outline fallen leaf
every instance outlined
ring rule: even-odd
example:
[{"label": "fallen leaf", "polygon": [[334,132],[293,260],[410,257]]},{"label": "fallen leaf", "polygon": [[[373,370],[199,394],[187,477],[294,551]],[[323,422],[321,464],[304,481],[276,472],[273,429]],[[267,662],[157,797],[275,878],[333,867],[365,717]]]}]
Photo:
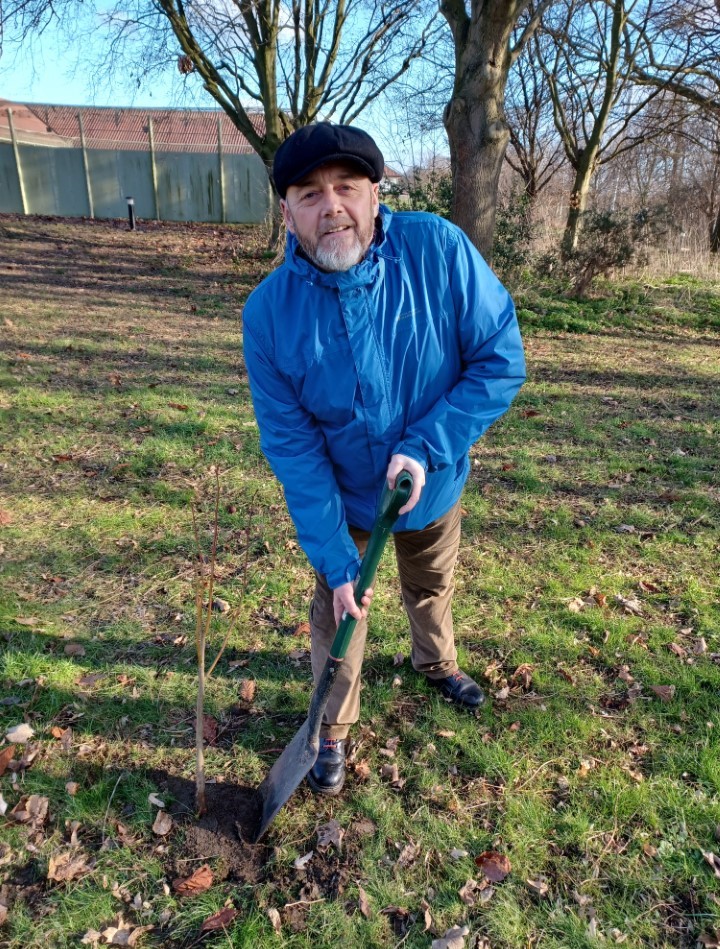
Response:
[{"label": "fallen leaf", "polygon": [[34,731],[27,723],[23,723],[10,728],[5,732],[5,737],[8,742],[22,744],[26,743],[34,735]]},{"label": "fallen leaf", "polygon": [[617,533],[635,534],[638,531],[634,525],[623,524],[615,526],[614,531]]},{"label": "fallen leaf", "polygon": [[239,684],[239,695],[241,700],[248,703],[252,703],[254,699],[256,691],[256,681],[248,679],[242,679]]},{"label": "fallen leaf", "polygon": [[267,914],[270,920],[274,930],[276,934],[281,934],[282,924],[281,919],[279,911],[275,908],[270,908],[267,910]]},{"label": "fallen leaf", "polygon": [[574,597],[568,602],[567,607],[571,612],[578,613],[583,611],[586,607],[585,601],[578,597]]},{"label": "fallen leaf", "polygon": [[707,652],[707,643],[703,637],[699,637],[693,644],[693,652],[697,655],[701,655]]},{"label": "fallen leaf", "polygon": [[203,714],[203,740],[210,745],[214,745],[217,739],[218,729],[218,724],[215,718],[208,714]]},{"label": "fallen leaf", "polygon": [[0,752],[0,777],[4,773],[13,757],[15,749],[15,744],[10,744]]},{"label": "fallen leaf", "polygon": [[38,618],[32,617],[15,617],[14,622],[19,625],[30,627],[34,627],[39,625],[40,621]]},{"label": "fallen leaf", "polygon": [[166,404],[170,407],[180,411],[188,411],[188,405],[180,403],[173,402],[169,402]]},{"label": "fallen leaf", "polygon": [[106,941],[106,944],[116,946],[135,947],[143,934],[154,929],[153,925],[134,927],[131,924],[123,923],[120,927],[109,927],[103,931],[102,936]]},{"label": "fallen leaf", "polygon": [[173,818],[162,809],[157,813],[152,829],[155,834],[159,836],[166,836],[172,830],[173,824]]},{"label": "fallen leaf", "polygon": [[6,921],[8,917],[8,908],[4,904],[0,903],[0,926],[2,926]]},{"label": "fallen leaf", "polygon": [[706,949],[719,949],[720,945],[720,932],[717,931],[713,933],[707,933],[701,934],[698,938],[698,943]]},{"label": "fallen leaf", "polygon": [[364,817],[353,823],[352,830],[359,836],[368,836],[373,834],[377,831],[377,827],[375,823],[367,817]]},{"label": "fallen leaf", "polygon": [[94,947],[98,946],[103,935],[98,931],[90,929],[84,935],[80,941],[82,945],[88,945]]},{"label": "fallen leaf", "polygon": [[511,871],[511,864],[506,856],[497,852],[491,851],[487,851],[475,858],[475,863],[488,879],[495,883],[501,882]]},{"label": "fallen leaf", "polygon": [[179,878],[173,881],[172,888],[180,895],[195,895],[206,891],[213,885],[213,875],[209,865],[204,865],[197,869],[187,878]]},{"label": "fallen leaf", "polygon": [[540,416],[541,413],[537,410],[533,409],[525,409],[520,412],[520,416],[523,418],[531,418]]},{"label": "fallen leaf", "polygon": [[84,647],[78,643],[72,643],[64,646],[64,655],[71,657],[84,657],[86,654]]},{"label": "fallen leaf", "polygon": [[720,878],[720,857],[711,852],[702,851],[702,855],[705,860],[712,869],[716,878]]},{"label": "fallen leaf", "polygon": [[71,796],[75,796],[79,789],[79,783],[70,781],[66,783],[65,788],[67,793]]},{"label": "fallen leaf", "polygon": [[8,805],[1,793],[0,794],[0,816],[4,816],[7,811]]},{"label": "fallen leaf", "polygon": [[293,868],[297,870],[303,869],[306,865],[313,857],[314,851],[311,851],[301,857],[296,858],[293,864]]},{"label": "fallen leaf", "polygon": [[77,878],[89,872],[88,855],[84,853],[75,851],[67,851],[50,857],[48,866],[47,879],[58,882],[66,882]]},{"label": "fallen leaf", "polygon": [[307,622],[303,622],[298,625],[295,629],[293,635],[297,636],[306,635],[310,635],[310,624]]},{"label": "fallen leaf", "polygon": [[238,911],[232,907],[226,907],[206,919],[201,926],[201,932],[208,932],[226,928],[238,915]]},{"label": "fallen leaf", "polygon": [[397,652],[393,658],[393,665],[397,667],[402,665],[404,663],[405,659],[404,655],[400,652]]},{"label": "fallen leaf", "polygon": [[371,919],[372,913],[367,895],[363,888],[358,883],[358,907],[363,916],[367,919]]},{"label": "fallen leaf", "polygon": [[43,824],[47,818],[49,807],[49,800],[47,797],[34,794],[27,796],[23,796],[10,813],[10,814],[18,823],[30,823],[35,826],[39,826]]},{"label": "fallen leaf", "polygon": [[674,685],[666,685],[664,686],[649,686],[650,690],[663,702],[670,702],[674,697],[676,689]]},{"label": "fallen leaf", "polygon": [[357,778],[362,781],[366,780],[370,777],[371,771],[369,763],[366,759],[362,759],[354,764],[353,770]]},{"label": "fallen leaf", "polygon": [[104,673],[96,672],[94,673],[90,673],[85,675],[76,681],[76,684],[84,688],[92,688],[105,677]]},{"label": "fallen leaf", "polygon": [[6,526],[12,523],[13,517],[11,513],[3,509],[0,509],[0,526]]},{"label": "fallen leaf", "polygon": [[449,738],[455,737],[456,733],[450,730],[439,730],[435,733],[438,737]]},{"label": "fallen leaf", "polygon": [[[470,930],[468,926],[455,926],[446,931],[443,937],[432,940],[431,949],[464,949],[465,945],[465,938],[470,934]],[[531,413],[535,415],[540,413]]]},{"label": "fallen leaf", "polygon": [[501,689],[495,693],[495,698],[499,701],[506,701],[510,694],[510,686],[506,686]]},{"label": "fallen leaf", "polygon": [[624,611],[633,615],[642,616],[642,605],[636,597],[625,597],[619,594],[614,597],[614,602],[622,607]]},{"label": "fallen leaf", "polygon": [[548,885],[544,878],[541,877],[536,880],[532,880],[530,879],[526,880],[526,885],[540,897],[544,897],[548,895],[549,889]]},{"label": "fallen leaf", "polygon": [[388,739],[385,744],[385,748],[393,754],[397,751],[400,743],[400,736]]},{"label": "fallen leaf", "polygon": [[337,851],[340,852],[342,846],[342,842],[345,832],[337,821],[333,819],[317,828],[317,847],[319,851],[323,851],[334,845]]},{"label": "fallen leaf", "polygon": [[476,906],[477,901],[476,891],[478,888],[478,883],[473,879],[469,879],[458,892],[459,897],[464,904],[470,907]]},{"label": "fallen leaf", "polygon": [[229,602],[223,599],[218,597],[214,597],[212,603],[212,610],[216,612],[222,613],[226,613],[231,610],[231,606]]},{"label": "fallen leaf", "polygon": [[680,658],[685,658],[687,655],[687,651],[684,647],[677,643],[672,642],[668,644],[668,649],[674,654]]},{"label": "fallen leaf", "polygon": [[155,793],[148,794],[148,801],[150,804],[162,809],[166,806],[164,801],[158,797]]},{"label": "fallen leaf", "polygon": [[420,853],[420,847],[412,843],[409,843],[405,845],[400,853],[397,863],[398,868],[404,869],[408,867],[416,860]]},{"label": "fallen leaf", "polygon": [[645,843],[642,849],[644,854],[649,857],[653,858],[658,855],[658,849],[650,843]]},{"label": "fallen leaf", "polygon": [[532,683],[532,674],[534,670],[534,665],[527,663],[519,665],[511,677],[511,681],[521,684],[525,690],[529,690]]},{"label": "fallen leaf", "polygon": [[57,463],[62,463],[69,462],[73,460],[73,454],[54,454],[50,457]]}]

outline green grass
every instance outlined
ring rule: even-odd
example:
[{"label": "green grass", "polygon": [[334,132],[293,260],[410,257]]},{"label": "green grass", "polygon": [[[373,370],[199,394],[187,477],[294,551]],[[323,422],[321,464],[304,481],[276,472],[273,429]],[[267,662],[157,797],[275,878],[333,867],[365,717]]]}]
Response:
[{"label": "green grass", "polygon": [[[701,853],[720,851],[720,674],[719,539],[720,287],[688,278],[607,283],[590,301],[572,301],[550,286],[519,287],[516,296],[527,347],[529,379],[509,413],[472,451],[473,469],[465,494],[454,621],[462,665],[482,682],[492,701],[475,717],[456,713],[410,668],[406,621],[400,609],[393,552],[381,564],[370,625],[356,757],[371,769],[366,781],[351,770],[341,798],[323,802],[301,788],[273,823],[258,879],[224,879],[219,860],[208,854],[217,882],[202,896],[180,899],[170,884],[185,872],[182,830],[162,840],[151,832],[158,772],[192,779],[195,682],[192,501],[204,496],[200,535],[209,548],[211,466],[221,468],[218,594],[243,610],[210,688],[206,710],[218,720],[220,738],[207,754],[208,775],[246,786],[255,786],[304,717],[311,692],[305,623],[313,575],[297,543],[279,489],[262,458],[242,363],[239,317],[244,297],[271,265],[258,234],[241,228],[155,227],[132,234],[105,224],[12,219],[0,250],[1,308],[0,666],[2,730],[27,720],[39,753],[27,771],[0,776],[0,791],[11,810],[28,793],[49,798],[49,820],[36,832],[0,816],[0,898],[11,905],[0,937],[9,948],[78,946],[86,931],[117,924],[119,914],[134,925],[154,925],[139,945],[188,947],[198,943],[202,922],[229,902],[239,911],[228,930],[204,939],[232,947],[426,946],[453,925],[464,924],[495,949],[599,946],[689,947],[720,928],[716,879]],[[470,907],[458,895],[468,880],[482,878],[473,858],[488,849],[508,856],[512,873]],[[72,821],[91,870],[67,884],[46,881],[49,858],[69,848]],[[347,832],[342,853],[316,851],[316,828],[333,817]],[[381,776],[387,740],[397,737],[400,789]],[[238,698],[242,679],[257,683],[251,712]],[[245,601],[239,601],[249,524],[249,582]],[[293,870],[293,860],[313,850],[312,872]],[[417,858],[401,867],[397,858],[408,843],[418,847]],[[525,662],[533,667],[529,690],[513,674]],[[52,728],[73,728],[68,750],[52,733]],[[368,894],[370,918],[358,911],[359,885]],[[675,694],[664,702],[651,687],[671,685]],[[274,932],[269,909],[280,910],[281,933]],[[362,818],[373,822],[364,836],[354,829]],[[526,882],[540,880],[548,887],[544,896]],[[85,655],[65,654],[77,642]]]}]

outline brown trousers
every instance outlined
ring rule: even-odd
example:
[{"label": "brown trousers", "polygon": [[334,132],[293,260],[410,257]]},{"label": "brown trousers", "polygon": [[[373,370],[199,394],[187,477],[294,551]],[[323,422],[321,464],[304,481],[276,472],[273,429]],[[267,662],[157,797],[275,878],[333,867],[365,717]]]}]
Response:
[{"label": "brown trousers", "polygon": [[[460,534],[460,506],[459,501],[448,513],[422,530],[397,533],[394,538],[403,603],[409,619],[412,645],[411,659],[414,669],[432,679],[440,679],[450,675],[458,669],[451,610],[451,602],[454,589],[453,575],[458,553]],[[350,726],[358,720],[360,705],[360,679],[367,632],[367,620],[357,624],[341,668],[337,676],[323,719],[322,735],[333,738],[346,738]],[[333,608],[333,594],[324,577],[316,573],[316,587],[310,611],[312,668],[315,682],[319,679],[336,632]],[[361,556],[365,552],[370,533],[350,527],[350,532]]]}]

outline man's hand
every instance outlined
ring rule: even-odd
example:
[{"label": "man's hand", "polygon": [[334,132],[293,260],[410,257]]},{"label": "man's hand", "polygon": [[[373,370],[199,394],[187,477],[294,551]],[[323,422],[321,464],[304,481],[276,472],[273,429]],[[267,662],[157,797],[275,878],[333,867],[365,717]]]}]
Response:
[{"label": "man's hand", "polygon": [[343,613],[346,612],[356,619],[360,620],[365,618],[373,596],[373,588],[366,589],[362,598],[362,609],[355,602],[354,594],[355,594],[354,584],[347,583],[333,590],[333,604],[336,627],[340,623]]},{"label": "man's hand", "polygon": [[407,502],[399,511],[400,515],[407,513],[413,509],[419,500],[426,479],[425,470],[421,464],[414,459],[401,454],[395,454],[391,458],[387,472],[387,481],[390,489],[394,489],[397,477],[402,470],[407,470],[413,477],[413,490]]}]

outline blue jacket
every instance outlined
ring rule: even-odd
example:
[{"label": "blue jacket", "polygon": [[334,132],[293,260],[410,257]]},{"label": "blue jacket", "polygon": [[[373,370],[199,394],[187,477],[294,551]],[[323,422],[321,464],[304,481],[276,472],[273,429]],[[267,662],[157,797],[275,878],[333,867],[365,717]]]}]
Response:
[{"label": "blue jacket", "polygon": [[469,471],[468,449],[508,407],[526,376],[516,313],[509,295],[460,228],[436,216],[417,212],[393,212],[381,205],[382,233],[362,262],[345,272],[323,273],[299,254],[297,240],[289,233],[285,263],[265,279],[249,297],[244,310],[244,353],[263,451],[280,482],[302,546],[316,570],[325,575],[332,589],[357,577],[359,556],[346,525],[371,529],[391,454],[402,452],[426,467],[427,480],[417,507],[397,521],[396,530],[418,530],[445,514],[458,500]]}]

